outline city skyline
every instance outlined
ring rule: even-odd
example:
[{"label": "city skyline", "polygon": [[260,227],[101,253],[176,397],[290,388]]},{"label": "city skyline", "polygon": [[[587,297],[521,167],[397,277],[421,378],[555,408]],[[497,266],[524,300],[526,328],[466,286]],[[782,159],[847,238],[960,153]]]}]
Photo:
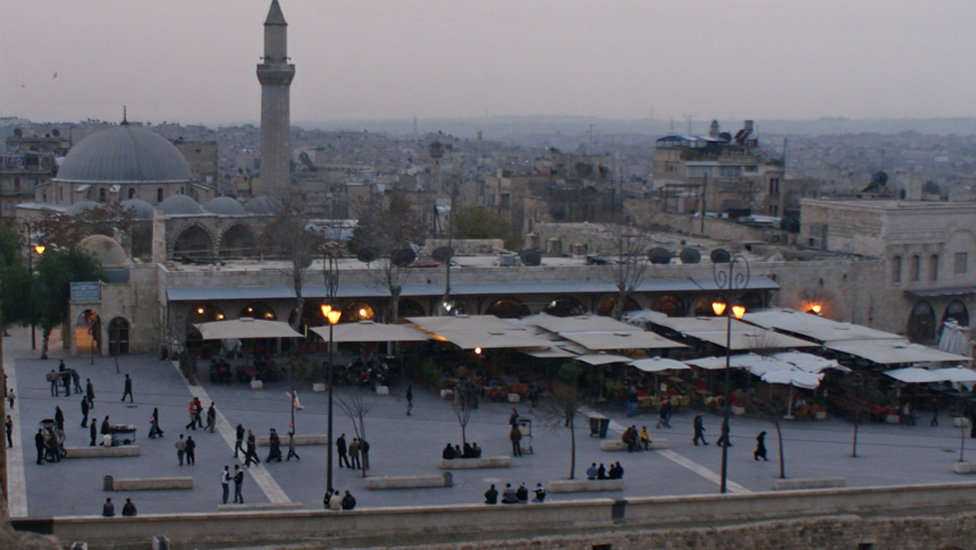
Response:
[{"label": "city skyline", "polygon": [[[289,25],[289,53],[298,70],[292,88],[292,121],[503,116],[594,116],[613,119],[674,119],[679,129],[687,116],[695,119],[948,117],[976,115],[966,92],[976,78],[968,68],[967,23],[976,12],[976,5],[942,2],[783,3],[759,0],[730,3],[705,0],[679,3],[543,1],[458,4],[437,0],[416,3],[282,0],[282,8]],[[121,119],[123,104],[134,121],[218,124],[260,120],[260,87],[254,73],[262,52],[262,26],[270,1],[264,0],[131,4],[117,0],[99,2],[97,13],[90,5],[44,1],[8,4],[0,28],[0,115],[45,120]]]}]

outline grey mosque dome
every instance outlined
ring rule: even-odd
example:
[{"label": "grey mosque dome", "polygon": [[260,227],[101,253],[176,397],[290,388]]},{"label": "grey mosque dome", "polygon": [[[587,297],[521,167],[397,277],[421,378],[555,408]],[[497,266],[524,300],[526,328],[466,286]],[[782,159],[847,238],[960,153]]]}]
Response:
[{"label": "grey mosque dome", "polygon": [[247,211],[238,201],[230,197],[222,196],[213,199],[203,205],[203,209],[212,213],[224,216],[233,216],[246,215]]},{"label": "grey mosque dome", "polygon": [[188,164],[177,148],[164,137],[152,131],[124,123],[119,126],[98,132],[84,139],[71,149],[63,161],[55,180],[60,182],[133,184],[146,183],[175,183],[192,181],[192,175]]},{"label": "grey mosque dome", "polygon": [[194,215],[203,214],[204,211],[197,201],[186,195],[180,195],[169,196],[163,202],[158,205],[158,208],[168,215]]},{"label": "grey mosque dome", "polygon": [[129,261],[125,252],[119,243],[109,237],[102,235],[92,235],[82,239],[79,243],[79,247],[98,259],[102,267],[117,267],[126,265]]},{"label": "grey mosque dome", "polygon": [[72,205],[65,210],[65,214],[72,217],[80,215],[86,211],[100,206],[98,202],[87,200],[85,201],[81,201]]},{"label": "grey mosque dome", "polygon": [[136,220],[151,220],[153,217],[154,207],[147,202],[139,199],[130,199],[121,202],[121,207],[132,211]]},{"label": "grey mosque dome", "polygon": [[279,200],[269,195],[259,195],[248,202],[245,206],[245,210],[249,213],[253,214],[270,215],[276,214],[284,209],[283,203]]}]

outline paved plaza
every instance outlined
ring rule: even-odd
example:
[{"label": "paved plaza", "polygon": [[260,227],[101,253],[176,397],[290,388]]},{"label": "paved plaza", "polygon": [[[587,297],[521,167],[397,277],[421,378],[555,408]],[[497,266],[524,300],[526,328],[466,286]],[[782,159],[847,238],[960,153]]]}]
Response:
[{"label": "paved plaza", "polygon": [[[7,373],[18,395],[14,410],[14,448],[8,451],[11,515],[35,517],[97,515],[107,495],[119,502],[131,497],[142,514],[215,512],[221,496],[219,477],[223,466],[243,463],[233,458],[234,428],[239,422],[259,436],[274,428],[287,434],[290,414],[285,382],[266,384],[263,390],[252,390],[245,384],[215,385],[204,379],[200,385],[188,386],[171,362],[143,355],[96,358],[64,358],[67,365],[93,381],[96,397],[91,415],[100,421],[107,413],[113,423],[138,425],[139,457],[71,459],[37,466],[33,440],[40,420],[53,417],[57,405],[65,412],[66,446],[88,446],[88,429],[81,427],[80,395],[52,397],[45,374],[56,368],[63,352],[58,349],[44,362],[30,348],[29,331],[14,328],[3,340]],[[938,427],[929,427],[929,416],[921,417],[918,427],[871,423],[861,426],[857,458],[851,458],[852,425],[845,420],[783,422],[787,477],[796,478],[842,476],[850,487],[958,482],[965,479],[951,470],[960,450],[960,432],[944,414]],[[612,420],[609,438],[617,439],[624,425],[648,426],[653,438],[668,438],[670,450],[632,453],[600,451],[601,439],[590,437],[585,418],[578,418],[576,432],[576,478],[583,478],[590,463],[619,461],[625,469],[625,491],[550,495],[547,500],[718,494],[721,450],[714,444],[720,425],[719,416],[705,414],[707,446],[692,445],[692,410],[676,413],[669,429],[655,430],[656,413],[627,418],[622,405],[600,409]],[[400,382],[387,397],[350,387],[336,388],[335,433],[353,437],[352,423],[338,405],[338,399],[360,391],[369,410],[365,420],[370,450],[370,476],[441,474],[437,464],[445,442],[461,443],[460,427],[449,402],[415,384],[413,414],[406,417],[405,383]],[[531,453],[515,459],[511,468],[454,471],[453,488],[369,491],[360,473],[334,466],[334,486],[354,493],[361,508],[481,503],[489,483],[534,484],[568,478],[570,466],[570,431],[519,403],[519,414],[532,420]],[[299,502],[307,509],[321,509],[326,483],[326,446],[299,446],[300,461],[264,464],[268,448],[258,448],[262,464],[248,469],[243,491],[246,503]],[[767,492],[778,475],[777,441],[772,424],[736,416],[731,427],[733,447],[729,449],[729,489],[733,492]],[[467,428],[468,440],[478,442],[486,456],[511,455],[508,420],[511,404],[482,401]],[[118,478],[193,476],[193,490],[140,491],[111,494],[102,490],[105,474]],[[296,413],[297,433],[326,433],[327,394],[307,391],[300,395],[304,409]],[[205,407],[215,400],[218,412],[217,433],[183,430],[188,421],[187,404],[193,396],[200,396]],[[195,466],[178,466],[174,443],[183,432],[198,441]],[[755,435],[766,429],[770,462],[754,462],[752,455]],[[149,417],[157,406],[164,438],[148,440]],[[120,402],[126,372],[133,378],[135,404]],[[966,459],[976,459],[976,443],[965,431]]]}]

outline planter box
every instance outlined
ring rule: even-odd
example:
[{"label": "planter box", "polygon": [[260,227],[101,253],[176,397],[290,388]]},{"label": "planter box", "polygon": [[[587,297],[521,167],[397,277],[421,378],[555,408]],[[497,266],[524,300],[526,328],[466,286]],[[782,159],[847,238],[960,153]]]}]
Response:
[{"label": "planter box", "polygon": [[508,393],[507,395],[507,399],[509,403],[516,404],[514,403],[519,403],[521,398],[519,394],[517,393]]},{"label": "planter box", "polygon": [[263,382],[260,380],[255,380],[257,379],[250,381],[250,386],[252,390],[258,390],[263,389]]},{"label": "planter box", "polygon": [[969,419],[965,417],[954,417],[952,422],[954,427],[961,428],[969,427],[971,423]]},{"label": "planter box", "polygon": [[327,387],[325,383],[314,383],[312,387],[313,387],[313,392],[321,393],[326,391]]},{"label": "planter box", "polygon": [[385,386],[377,386],[376,389],[376,394],[379,395],[389,395],[390,393],[389,387]]},{"label": "planter box", "polygon": [[449,389],[443,389],[441,390],[440,391],[440,395],[442,399],[449,400],[453,400],[454,394],[453,390]]},{"label": "planter box", "polygon": [[900,416],[896,414],[888,414],[886,417],[886,422],[890,424],[899,424],[900,422]]},{"label": "planter box", "polygon": [[816,411],[814,414],[815,419],[818,420],[824,420],[828,417],[826,411]]}]

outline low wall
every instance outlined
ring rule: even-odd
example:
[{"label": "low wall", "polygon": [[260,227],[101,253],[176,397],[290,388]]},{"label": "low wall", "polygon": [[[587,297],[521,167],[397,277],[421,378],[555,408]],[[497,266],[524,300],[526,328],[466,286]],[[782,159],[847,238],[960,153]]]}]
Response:
[{"label": "low wall", "polygon": [[127,457],[135,457],[140,455],[140,447],[137,445],[124,445],[112,447],[100,446],[74,447],[65,447],[65,458],[104,458]]},{"label": "low wall", "polygon": [[[428,546],[460,540],[496,540],[517,542],[525,548],[527,538],[569,536],[578,541],[601,531],[608,537],[621,537],[612,530],[625,524],[629,534],[643,527],[659,530],[707,527],[709,532],[721,527],[781,520],[794,523],[838,516],[852,519],[853,530],[867,517],[938,514],[937,522],[945,522],[943,515],[970,509],[976,500],[976,483],[780,492],[561,502],[548,502],[542,505],[513,507],[466,505],[355,510],[338,514],[316,510],[138,516],[125,521],[97,516],[23,520],[38,529],[48,530],[63,542],[86,541],[93,547],[117,550],[143,548],[153,535],[167,536],[177,549],[183,544],[203,546],[272,544],[285,541],[328,541],[331,546],[414,544]],[[838,535],[853,537],[861,532],[841,529]],[[641,539],[616,548],[640,548]],[[923,548],[942,547],[903,544],[900,548]],[[968,520],[970,534],[976,527],[976,517]],[[837,538],[837,549],[844,542],[857,538]],[[577,544],[557,548],[590,548]],[[741,547],[763,547],[747,544]]]},{"label": "low wall", "polygon": [[444,459],[440,459],[438,465],[439,469],[469,469],[492,468],[508,468],[512,466],[512,457],[506,456],[499,456],[495,457],[470,458]]},{"label": "low wall", "polygon": [[103,482],[103,489],[106,491],[132,491],[155,490],[189,490],[193,489],[193,477],[168,477],[146,478],[115,478],[110,475],[105,475]]}]

